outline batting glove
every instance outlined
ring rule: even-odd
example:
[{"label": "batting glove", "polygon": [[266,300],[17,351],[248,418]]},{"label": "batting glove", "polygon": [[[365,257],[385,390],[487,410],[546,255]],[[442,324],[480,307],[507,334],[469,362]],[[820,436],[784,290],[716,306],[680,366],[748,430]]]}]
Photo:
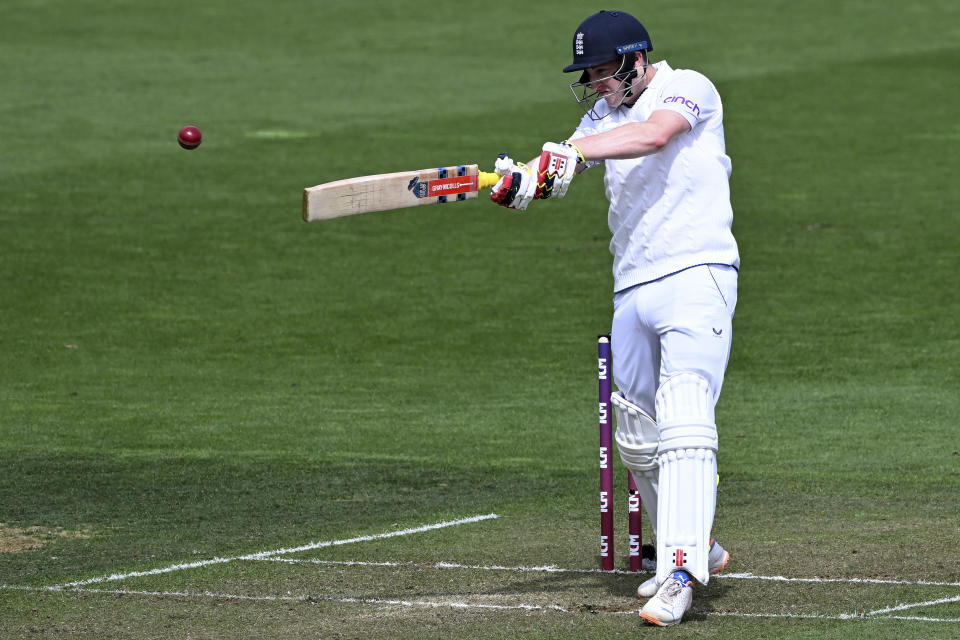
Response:
[{"label": "batting glove", "polygon": [[543,145],[538,171],[536,192],[534,197],[538,199],[555,198],[562,198],[565,194],[574,175],[578,163],[585,162],[583,155],[577,146],[568,140],[560,143],[549,142]]},{"label": "batting glove", "polygon": [[503,177],[491,188],[491,200],[499,205],[516,210],[525,210],[528,205],[534,198],[536,190],[537,181],[531,169],[525,165],[516,163],[506,154],[500,154],[495,164],[495,172]]}]

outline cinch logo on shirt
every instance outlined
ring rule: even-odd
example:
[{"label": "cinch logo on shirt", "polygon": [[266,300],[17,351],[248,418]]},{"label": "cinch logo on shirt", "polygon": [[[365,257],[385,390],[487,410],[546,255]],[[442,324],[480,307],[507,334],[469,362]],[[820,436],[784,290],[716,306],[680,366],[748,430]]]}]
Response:
[{"label": "cinch logo on shirt", "polygon": [[694,114],[699,117],[700,115],[700,110],[698,104],[679,95],[677,95],[664,99],[664,103],[680,102]]}]

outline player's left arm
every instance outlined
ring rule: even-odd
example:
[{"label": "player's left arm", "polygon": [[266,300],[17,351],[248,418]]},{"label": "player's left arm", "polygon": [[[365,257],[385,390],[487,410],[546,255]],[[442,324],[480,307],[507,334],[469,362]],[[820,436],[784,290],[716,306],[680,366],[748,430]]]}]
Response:
[{"label": "player's left arm", "polygon": [[600,161],[610,159],[625,159],[641,157],[658,152],[675,137],[691,130],[690,122],[681,114],[671,110],[663,109],[653,112],[647,120],[642,122],[631,122],[602,133],[577,139],[574,141],[586,161]]}]

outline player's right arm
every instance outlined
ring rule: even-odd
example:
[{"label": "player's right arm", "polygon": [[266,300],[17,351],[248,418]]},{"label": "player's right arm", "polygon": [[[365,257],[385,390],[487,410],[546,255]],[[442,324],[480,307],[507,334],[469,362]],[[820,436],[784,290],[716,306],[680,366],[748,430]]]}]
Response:
[{"label": "player's right arm", "polygon": [[660,91],[660,95],[652,110],[650,117],[644,121],[627,123],[604,132],[583,136],[575,140],[588,161],[636,158],[656,153],[676,137],[690,131],[700,123],[722,113],[720,97],[712,83],[700,73],[688,69],[676,73]]},{"label": "player's right arm", "polygon": [[586,161],[600,161],[610,159],[623,159],[636,158],[657,153],[677,136],[690,131],[691,127],[686,118],[675,111],[665,110],[656,110],[646,121],[628,123],[601,133],[576,139],[576,144],[580,149]]}]

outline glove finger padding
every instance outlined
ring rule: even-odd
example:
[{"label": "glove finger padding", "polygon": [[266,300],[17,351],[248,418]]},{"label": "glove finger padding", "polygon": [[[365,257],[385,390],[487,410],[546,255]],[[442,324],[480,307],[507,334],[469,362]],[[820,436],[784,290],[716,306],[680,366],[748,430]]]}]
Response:
[{"label": "glove finger padding", "polygon": [[534,197],[536,186],[536,182],[530,169],[523,165],[516,164],[502,153],[496,164],[496,172],[503,176],[491,190],[491,200],[499,205],[516,210],[525,210],[529,203]]},{"label": "glove finger padding", "polygon": [[494,171],[499,175],[504,176],[515,171],[519,170],[520,165],[513,160],[507,153],[500,153],[497,158],[494,165]]},{"label": "glove finger padding", "polygon": [[564,196],[571,181],[575,174],[578,162],[583,162],[583,155],[576,146],[568,141],[560,143],[548,142],[543,146],[538,169],[535,198],[541,199],[552,198],[560,198]]}]

